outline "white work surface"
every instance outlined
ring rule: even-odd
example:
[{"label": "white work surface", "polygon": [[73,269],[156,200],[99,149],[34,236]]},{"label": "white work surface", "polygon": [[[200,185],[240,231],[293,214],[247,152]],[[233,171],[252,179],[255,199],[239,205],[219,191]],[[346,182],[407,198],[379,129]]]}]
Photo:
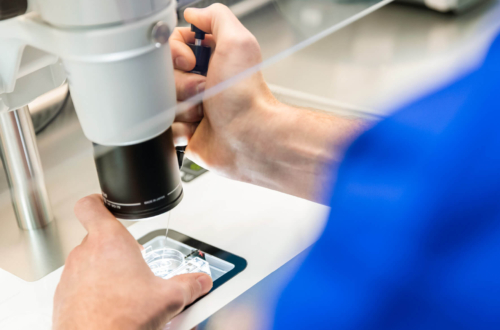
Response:
[{"label": "white work surface", "polygon": [[[249,265],[245,270],[175,318],[169,329],[190,330],[294,257],[313,243],[323,229],[329,209],[321,205],[266,189],[226,179],[207,173],[190,183],[184,184],[185,194],[184,200],[172,213],[170,228],[204,242],[245,258]],[[31,329],[50,329],[53,296],[62,271],[62,267],[37,282],[26,282],[5,271],[0,268],[0,329],[12,330]],[[167,217],[163,216],[153,220],[135,224],[128,229],[137,239],[150,232],[165,227]]]}]

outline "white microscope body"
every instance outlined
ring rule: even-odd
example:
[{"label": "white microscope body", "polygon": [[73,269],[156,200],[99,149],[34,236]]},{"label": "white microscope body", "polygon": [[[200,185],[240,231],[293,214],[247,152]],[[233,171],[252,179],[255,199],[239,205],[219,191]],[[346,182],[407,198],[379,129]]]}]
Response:
[{"label": "white microscope body", "polygon": [[[172,61],[168,39],[177,22],[175,0],[29,0],[27,13],[0,21],[0,113],[22,108],[39,96],[61,85],[67,80],[77,114],[86,137],[97,145],[109,147],[127,147],[143,143],[162,135],[172,124],[175,117],[176,95]],[[128,205],[144,205],[145,200],[109,201],[108,208],[126,209]],[[180,186],[180,178],[175,177],[170,185],[176,187]],[[101,179],[105,201],[107,195]],[[121,189],[131,188],[124,185]],[[149,201],[158,199],[151,197]]]}]

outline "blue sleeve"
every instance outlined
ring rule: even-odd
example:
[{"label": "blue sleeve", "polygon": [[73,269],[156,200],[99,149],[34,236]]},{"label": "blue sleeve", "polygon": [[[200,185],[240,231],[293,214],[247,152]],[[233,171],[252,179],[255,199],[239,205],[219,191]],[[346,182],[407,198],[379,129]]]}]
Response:
[{"label": "blue sleeve", "polygon": [[340,169],[331,202],[331,215],[324,233],[283,293],[276,308],[275,330],[296,329],[426,329],[500,329],[500,37],[492,47],[489,57],[481,69],[445,89],[402,110],[360,137],[350,148]]}]

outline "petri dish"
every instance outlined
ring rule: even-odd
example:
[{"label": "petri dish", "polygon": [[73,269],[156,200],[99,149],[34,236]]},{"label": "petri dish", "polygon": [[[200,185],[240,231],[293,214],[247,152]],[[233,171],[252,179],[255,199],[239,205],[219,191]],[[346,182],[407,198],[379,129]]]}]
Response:
[{"label": "petri dish", "polygon": [[153,251],[151,248],[144,250],[143,255],[146,262],[154,274],[154,275],[159,277],[166,278],[173,272],[184,265],[185,261],[184,256],[181,252],[174,249],[166,248],[161,248],[154,250]]}]

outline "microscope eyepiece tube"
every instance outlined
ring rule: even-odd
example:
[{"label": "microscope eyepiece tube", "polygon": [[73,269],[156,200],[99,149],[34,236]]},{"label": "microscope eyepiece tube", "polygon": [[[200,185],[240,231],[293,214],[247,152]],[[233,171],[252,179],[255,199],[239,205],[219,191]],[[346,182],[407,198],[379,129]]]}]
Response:
[{"label": "microscope eyepiece tube", "polygon": [[94,144],[95,162],[104,200],[106,206],[118,219],[127,220],[144,220],[168,212],[180,203],[183,197],[183,189],[180,176],[178,161],[172,138],[172,129],[170,128],[162,134],[150,140],[138,144],[127,146],[116,146],[108,147]]}]

